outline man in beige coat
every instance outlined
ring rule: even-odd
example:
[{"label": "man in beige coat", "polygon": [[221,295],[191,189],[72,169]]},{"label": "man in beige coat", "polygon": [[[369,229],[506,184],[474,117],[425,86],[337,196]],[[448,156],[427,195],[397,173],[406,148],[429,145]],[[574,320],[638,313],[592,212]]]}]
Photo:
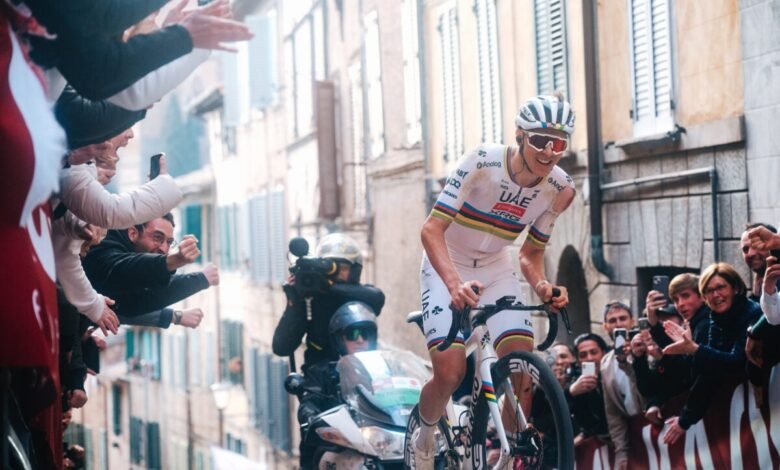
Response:
[{"label": "man in beige coat", "polygon": [[[615,469],[622,470],[628,468],[628,451],[629,447],[628,428],[628,421],[630,417],[642,413],[644,408],[642,398],[637,389],[635,376],[631,365],[628,361],[629,353],[629,341],[617,340],[615,348],[603,357],[600,366],[605,409],[610,437],[613,443],[615,452]],[[634,320],[630,307],[623,303],[614,301],[606,304],[604,316],[604,328],[610,337],[615,340],[614,330],[621,328],[627,331],[633,327]]]}]

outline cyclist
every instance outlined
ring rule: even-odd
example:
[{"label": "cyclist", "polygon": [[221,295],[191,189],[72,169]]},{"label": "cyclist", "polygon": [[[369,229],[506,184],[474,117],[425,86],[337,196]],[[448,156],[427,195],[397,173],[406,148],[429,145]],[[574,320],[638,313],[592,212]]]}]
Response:
[{"label": "cyclist", "polygon": [[[448,350],[438,351],[435,347],[447,337],[452,316],[449,306],[460,309],[466,305],[475,306],[479,300],[490,303],[505,295],[514,295],[521,300],[521,285],[512,265],[509,247],[525,228],[529,226],[529,233],[519,252],[519,263],[524,277],[543,301],[551,301],[553,308],[564,308],[568,302],[567,288],[554,285],[545,278],[544,252],[556,218],[573,202],[575,191],[572,180],[557,164],[569,146],[569,137],[574,129],[574,110],[561,94],[533,97],[522,105],[515,119],[517,147],[483,143],[466,155],[448,180],[423,226],[421,235],[424,248],[421,270],[423,325],[433,367],[433,377],[422,389],[419,406],[421,425],[414,439],[414,464],[417,469],[428,469],[433,467],[434,430],[448,400],[463,378],[466,367],[464,343],[460,333]],[[499,358],[515,350],[531,351],[533,347],[533,331],[530,316],[527,312],[504,311],[490,318],[488,324]],[[519,397],[526,414],[530,405],[530,394],[524,393]],[[530,383],[525,377],[514,384],[515,390],[527,389]],[[560,288],[560,296],[552,297],[554,287]]]}]

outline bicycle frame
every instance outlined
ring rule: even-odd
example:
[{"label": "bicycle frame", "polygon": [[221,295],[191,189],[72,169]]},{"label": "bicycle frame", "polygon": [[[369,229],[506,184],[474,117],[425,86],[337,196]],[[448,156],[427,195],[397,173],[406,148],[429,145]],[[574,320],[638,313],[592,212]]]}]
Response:
[{"label": "bicycle frame", "polygon": [[[485,393],[490,414],[495,424],[501,447],[501,452],[499,460],[494,468],[501,468],[511,456],[511,450],[501,416],[501,411],[496,399],[495,387],[492,381],[491,369],[498,359],[497,353],[494,348],[488,327],[484,324],[475,328],[465,344],[467,357],[475,353],[475,372],[471,394],[471,403],[468,409],[468,421],[466,427],[461,431],[461,435],[465,440],[464,444],[465,450],[464,454],[467,460],[472,458],[472,452],[481,457],[481,450],[478,454],[474,449],[486,445],[482,443],[473,443],[472,438],[474,419],[478,398],[481,391]],[[522,410],[518,405],[511,383],[507,383],[509,393],[504,393],[509,405],[519,412],[520,431],[527,427],[527,420]],[[454,408],[450,399],[447,408],[448,414],[454,415]]]}]

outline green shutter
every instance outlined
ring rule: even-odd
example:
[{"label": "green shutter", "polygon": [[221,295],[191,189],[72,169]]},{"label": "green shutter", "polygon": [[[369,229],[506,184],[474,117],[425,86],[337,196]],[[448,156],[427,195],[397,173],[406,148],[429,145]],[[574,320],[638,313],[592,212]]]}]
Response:
[{"label": "green shutter", "polygon": [[114,435],[121,435],[122,430],[121,413],[122,394],[122,390],[121,386],[117,384],[112,384],[112,401],[113,415],[112,413],[113,421],[113,431]]},{"label": "green shutter", "polygon": [[126,346],[126,361],[134,357],[135,357],[135,333],[133,329],[128,329],[125,334]]}]

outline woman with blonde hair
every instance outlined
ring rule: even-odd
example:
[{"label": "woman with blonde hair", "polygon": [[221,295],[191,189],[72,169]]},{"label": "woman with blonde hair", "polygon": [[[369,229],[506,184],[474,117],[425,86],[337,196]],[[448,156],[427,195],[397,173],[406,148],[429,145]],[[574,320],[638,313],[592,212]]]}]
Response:
[{"label": "woman with blonde hair", "polygon": [[693,341],[688,323],[681,326],[669,321],[664,323],[665,332],[675,341],[664,349],[664,354],[684,354],[692,356],[692,362],[694,370],[694,381],[687,401],[680,414],[667,420],[668,430],[664,438],[665,443],[672,444],[678,440],[691,425],[699,421],[708,409],[712,390],[722,382],[736,381],[745,379],[746,361],[745,347],[747,330],[761,315],[761,309],[757,303],[747,298],[747,287],[735,268],[727,263],[719,262],[711,265],[702,272],[699,281],[699,288],[711,310],[708,339],[702,345]]}]

